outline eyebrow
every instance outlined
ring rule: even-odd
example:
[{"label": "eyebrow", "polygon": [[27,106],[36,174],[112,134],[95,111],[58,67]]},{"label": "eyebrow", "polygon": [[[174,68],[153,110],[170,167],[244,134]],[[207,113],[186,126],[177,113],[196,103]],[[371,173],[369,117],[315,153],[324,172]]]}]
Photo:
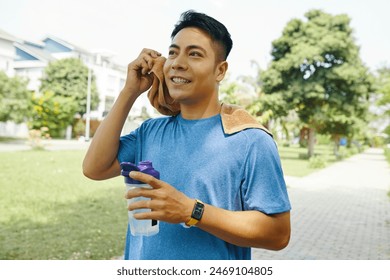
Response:
[{"label": "eyebrow", "polygon": [[[197,45],[190,45],[185,48],[188,50],[195,49],[199,49],[206,53],[208,52],[203,48]],[[180,49],[180,47],[176,44],[171,44],[169,48],[173,48]]]}]

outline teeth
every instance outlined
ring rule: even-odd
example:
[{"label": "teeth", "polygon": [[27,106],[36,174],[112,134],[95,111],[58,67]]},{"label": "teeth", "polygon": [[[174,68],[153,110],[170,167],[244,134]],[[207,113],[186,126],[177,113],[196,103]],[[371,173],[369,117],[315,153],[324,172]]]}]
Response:
[{"label": "teeth", "polygon": [[191,81],[181,78],[175,77],[171,79],[174,81],[172,82],[183,84],[189,83]]}]

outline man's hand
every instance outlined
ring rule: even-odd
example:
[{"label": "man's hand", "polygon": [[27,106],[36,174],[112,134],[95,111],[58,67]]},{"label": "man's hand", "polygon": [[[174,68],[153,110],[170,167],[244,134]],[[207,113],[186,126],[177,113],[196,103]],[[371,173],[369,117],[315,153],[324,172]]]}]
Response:
[{"label": "man's hand", "polygon": [[165,182],[157,179],[147,174],[134,171],[130,173],[130,177],[134,179],[145,183],[151,186],[154,189],[138,188],[132,189],[126,193],[126,198],[129,199],[141,196],[149,198],[152,200],[144,200],[133,203],[128,206],[128,210],[132,211],[136,209],[146,208],[151,209],[151,212],[146,212],[134,214],[134,218],[139,219],[149,219],[158,220],[170,223],[186,223],[190,218],[195,201]]},{"label": "man's hand", "polygon": [[150,72],[154,64],[154,60],[162,54],[154,50],[144,48],[141,52],[137,58],[128,65],[128,69],[126,83],[125,82],[124,90],[128,91],[132,93],[136,93],[137,96],[141,94],[150,88],[152,84],[153,80],[153,74]]}]

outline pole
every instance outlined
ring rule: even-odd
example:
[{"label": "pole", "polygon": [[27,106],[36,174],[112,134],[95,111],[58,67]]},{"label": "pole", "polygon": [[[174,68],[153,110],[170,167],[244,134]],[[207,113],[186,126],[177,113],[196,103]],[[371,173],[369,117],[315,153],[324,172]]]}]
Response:
[{"label": "pole", "polygon": [[90,66],[88,66],[88,78],[87,91],[87,95],[86,114],[86,118],[85,137],[85,141],[89,141],[90,139],[90,116],[91,90],[91,77],[92,75]]}]

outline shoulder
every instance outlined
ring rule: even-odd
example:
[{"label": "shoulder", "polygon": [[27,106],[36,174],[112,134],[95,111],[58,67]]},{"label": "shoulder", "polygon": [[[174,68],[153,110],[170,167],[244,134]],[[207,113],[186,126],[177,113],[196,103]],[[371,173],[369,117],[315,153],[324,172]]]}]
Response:
[{"label": "shoulder", "polygon": [[157,127],[165,126],[166,125],[172,122],[176,117],[172,116],[166,117],[168,116],[161,116],[163,117],[158,117],[145,120],[140,126],[139,130],[146,130],[151,128],[154,129]]},{"label": "shoulder", "polygon": [[251,129],[246,129],[238,133],[239,134],[240,134],[247,139],[248,143],[259,144],[261,143],[266,144],[270,144],[275,145],[275,142],[272,136],[266,131],[262,129],[258,128],[249,128]]},{"label": "shoulder", "polygon": [[262,155],[274,155],[278,154],[277,144],[272,136],[271,136],[265,131],[261,129],[251,128],[253,129],[247,129],[240,132],[240,133],[244,139],[241,141],[245,141],[246,145],[246,156],[254,156],[255,154]]}]

